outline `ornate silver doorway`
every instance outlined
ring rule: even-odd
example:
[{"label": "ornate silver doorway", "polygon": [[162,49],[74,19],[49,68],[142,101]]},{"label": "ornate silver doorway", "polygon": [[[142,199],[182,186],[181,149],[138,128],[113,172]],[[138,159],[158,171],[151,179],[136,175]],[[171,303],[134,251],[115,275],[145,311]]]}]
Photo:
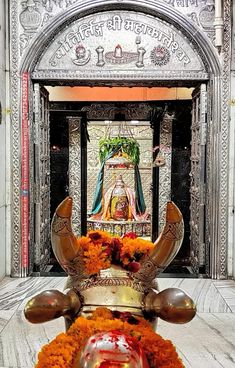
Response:
[{"label": "ornate silver doorway", "polygon": [[[229,81],[228,77],[230,52],[230,2],[226,0],[224,4],[225,23],[226,22],[223,53],[223,63],[220,64],[217,52],[209,38],[214,17],[204,17],[211,12],[198,2],[192,5],[191,14],[195,14],[198,23],[186,16],[187,12],[176,9],[175,3],[130,0],[120,2],[109,0],[83,1],[63,2],[60,9],[53,5],[46,7],[44,2],[39,2],[39,8],[34,10],[34,19],[38,20],[32,24],[32,17],[27,17],[28,5],[23,12],[21,3],[13,0],[11,4],[12,24],[11,59],[12,78],[13,179],[12,238],[12,276],[23,276],[21,239],[24,238],[24,252],[27,252],[27,210],[22,224],[21,219],[21,209],[29,203],[24,201],[23,195],[20,191],[23,181],[19,157],[22,150],[20,135],[31,138],[27,132],[25,121],[21,120],[21,110],[26,114],[28,107],[30,122],[33,114],[31,79],[49,84],[124,85],[163,85],[167,86],[178,85],[192,86],[210,80],[210,98],[213,124],[208,126],[207,135],[208,142],[207,161],[211,164],[206,173],[207,181],[207,194],[210,199],[206,219],[207,238],[213,260],[210,271],[211,277],[222,278],[227,277],[227,204],[228,118]],[[28,79],[29,89],[18,79],[19,73],[23,80]],[[23,162],[32,170],[32,157]],[[31,187],[31,198],[35,195]],[[22,100],[21,109],[17,103]],[[114,44],[110,43],[109,39],[114,39]],[[21,51],[18,45],[21,40]]]},{"label": "ornate silver doorway", "polygon": [[[164,209],[168,200],[174,200],[184,214],[186,232],[181,252],[177,258],[177,265],[171,266],[171,273],[176,269],[189,272],[185,267],[190,265],[193,258],[189,259],[189,210],[186,210],[185,203],[189,209],[189,192],[190,150],[191,102],[187,100],[180,103],[176,101],[167,102],[133,103],[100,103],[86,104],[82,109],[88,116],[88,129],[89,139],[87,155],[87,183],[82,184],[81,155],[81,134],[83,130],[81,117],[71,115],[78,105],[64,102],[51,103],[51,117],[56,112],[64,116],[63,121],[66,126],[68,122],[69,177],[69,194],[74,198],[73,225],[74,232],[81,236],[81,219],[85,217],[85,211],[81,209],[85,195],[81,193],[81,189],[87,187],[87,208],[88,214],[92,205],[98,173],[100,169],[99,159],[98,140],[107,134],[107,123],[109,123],[109,132],[112,128],[112,135],[118,135],[119,122],[114,119],[121,110],[123,116],[127,116],[130,121],[125,121],[125,127],[129,126],[128,130],[139,142],[141,150],[140,171],[142,179],[142,187],[149,218],[148,222],[126,224],[128,231],[136,231],[139,236],[143,236],[143,227],[149,226],[149,233],[144,236],[150,235],[151,222],[159,225],[159,232],[164,221]],[[88,228],[103,228],[107,231],[119,233],[124,231],[124,223],[89,221],[88,215]],[[159,168],[153,161],[153,133],[155,129],[159,130],[159,148],[155,147],[166,163]],[[134,191],[133,174],[132,170],[119,169],[117,174],[122,174],[126,184]],[[116,169],[108,169],[105,173],[105,178],[103,190],[105,194],[117,173]],[[196,236],[192,237],[195,250],[201,254],[204,246]],[[153,178],[152,167],[159,172],[159,180],[154,184],[158,187],[154,191],[151,185]],[[51,135],[59,126],[58,115],[52,119]],[[150,122],[145,120],[151,117],[154,110],[158,112]],[[151,210],[153,203],[155,208],[159,208],[159,212],[155,214]],[[193,170],[194,183],[198,181],[196,177],[198,171]],[[51,186],[52,196],[55,197],[56,188]],[[179,135],[183,138],[175,140],[174,135]],[[57,204],[65,197],[56,198]],[[52,163],[52,173],[56,172]],[[177,193],[183,189],[184,195]],[[194,274],[198,273],[198,269],[194,268]],[[64,177],[64,173],[60,172],[60,177]],[[65,125],[63,130],[67,131]],[[156,160],[160,159],[158,154]],[[55,184],[55,180],[50,181]],[[64,185],[60,182],[60,187]],[[194,209],[198,210],[194,204]],[[68,110],[69,106],[72,111]]]},{"label": "ornate silver doorway", "polygon": [[87,216],[87,127],[86,114],[77,112],[76,116],[68,116],[67,121],[69,129],[69,168],[68,172],[69,180],[69,195],[73,198],[73,202],[72,223],[74,231],[77,236],[85,235],[86,233],[87,224],[86,220]]},{"label": "ornate silver doorway", "polygon": [[205,246],[209,247],[205,243],[205,231],[206,197],[206,179],[205,175],[206,171],[206,147],[207,125],[207,91],[205,83],[195,89],[193,94],[192,117],[192,124],[191,129],[192,133],[191,154],[191,217],[190,222],[191,232],[191,259],[193,271],[197,274],[199,273],[199,269],[209,262],[206,258],[206,253]]},{"label": "ornate silver doorway", "polygon": [[34,186],[35,190],[34,203],[35,230],[34,251],[34,259],[30,263],[31,267],[33,263],[38,271],[42,271],[48,263],[50,254],[50,133],[49,110],[49,98],[47,90],[37,83],[34,86],[34,159],[35,165]]}]

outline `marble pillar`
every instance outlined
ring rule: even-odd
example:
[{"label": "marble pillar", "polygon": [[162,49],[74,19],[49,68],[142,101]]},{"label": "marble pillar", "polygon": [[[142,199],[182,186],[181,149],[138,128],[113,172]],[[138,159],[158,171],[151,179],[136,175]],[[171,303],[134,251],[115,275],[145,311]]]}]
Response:
[{"label": "marble pillar", "polygon": [[[229,147],[229,180],[228,185],[229,189],[228,218],[228,276],[235,278],[235,151],[234,147],[235,141],[235,26],[233,23],[232,36],[232,51],[231,74],[231,80],[230,109],[230,121],[229,134],[230,138]],[[235,15],[235,4],[233,1],[233,19]]]},{"label": "marble pillar", "polygon": [[0,255],[1,253],[0,262],[0,279],[5,275],[6,271],[6,245],[6,221],[5,223],[6,215],[6,174],[5,176],[6,168],[6,120],[5,118],[6,106],[6,48],[5,33],[6,29],[5,20],[5,1],[1,1],[0,4],[0,79],[1,83],[0,96],[0,158],[1,156],[0,165],[0,205]]}]

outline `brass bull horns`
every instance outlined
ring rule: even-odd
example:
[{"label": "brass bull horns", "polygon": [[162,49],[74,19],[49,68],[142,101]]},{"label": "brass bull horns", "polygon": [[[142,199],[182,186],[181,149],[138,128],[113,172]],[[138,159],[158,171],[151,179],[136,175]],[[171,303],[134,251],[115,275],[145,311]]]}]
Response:
[{"label": "brass bull horns", "polygon": [[79,249],[77,243],[77,237],[73,234],[71,225],[72,207],[73,201],[71,197],[66,197],[60,204],[57,208],[53,217],[51,227],[51,237],[52,247],[55,255],[58,261],[64,270],[71,276],[76,275],[81,275],[82,273],[81,266],[82,268],[82,261],[79,256]]},{"label": "brass bull horns", "polygon": [[171,262],[174,258],[178,252],[181,246],[183,239],[184,232],[184,228],[183,217],[179,209],[172,201],[167,202],[166,215],[166,223],[161,233],[155,243],[155,247],[154,248],[149,255],[145,257],[141,266],[140,270],[136,273],[134,275],[135,278],[145,283],[151,283],[157,275],[163,271]]},{"label": "brass bull horns", "polygon": [[143,306],[143,310],[154,317],[159,317],[164,320],[168,322],[180,324],[186,323],[192,320],[196,313],[196,308],[195,304],[191,298],[185,293],[181,289],[175,288],[169,288],[158,293],[152,290],[144,297],[143,303],[144,307]]},{"label": "brass bull horns", "polygon": [[[182,243],[184,231],[183,217],[177,206],[172,202],[168,202],[166,212],[166,223],[163,230],[155,243],[155,246],[150,255],[146,256],[139,271],[133,275],[134,278],[148,284],[152,282],[156,276],[168,266],[179,250]],[[79,253],[79,249],[76,238],[72,231],[71,225],[72,205],[72,197],[67,197],[57,208],[52,221],[51,240],[54,253],[58,261],[65,271],[71,276],[81,279],[87,277],[84,270],[84,261]]]},{"label": "brass bull horns", "polygon": [[157,265],[159,269],[164,270],[171,262],[174,259],[180,248],[183,240],[184,231],[184,227],[183,218],[181,212],[177,206],[172,202],[167,202],[166,217],[166,223],[162,232],[154,244],[156,245],[150,256]]},{"label": "brass bull horns", "polygon": [[66,317],[70,319],[77,315],[81,307],[81,303],[79,298],[75,292],[71,290],[67,294],[63,294],[63,293],[56,290],[47,290],[37,295],[28,301],[24,309],[24,313],[27,320],[32,323],[40,323],[49,321],[62,316]]}]

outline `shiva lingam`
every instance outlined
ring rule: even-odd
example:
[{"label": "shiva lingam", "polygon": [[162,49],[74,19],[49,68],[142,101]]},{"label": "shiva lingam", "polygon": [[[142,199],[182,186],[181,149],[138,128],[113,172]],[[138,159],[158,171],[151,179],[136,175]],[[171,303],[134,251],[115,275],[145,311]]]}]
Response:
[{"label": "shiva lingam", "polygon": [[[71,228],[72,198],[68,196],[57,208],[52,221],[51,232],[51,240],[54,253],[59,263],[69,276],[66,286],[66,294],[56,290],[45,291],[30,299],[25,308],[25,316],[31,323],[39,323],[49,321],[64,315],[67,329],[79,315],[88,317],[99,307],[106,307],[110,310],[122,313],[128,312],[133,316],[141,316],[155,323],[158,317],[166,321],[174,323],[187,323],[195,316],[196,308],[191,298],[181,290],[176,288],[169,288],[159,292],[156,277],[161,272],[168,266],[179,250],[183,240],[184,228],[183,218],[181,212],[173,202],[168,202],[166,212],[166,223],[160,235],[154,244],[153,250],[140,261],[140,267],[137,272],[131,272],[114,265],[92,276],[86,274],[83,260],[77,246],[77,239]],[[102,360],[99,354],[105,348],[109,352],[114,349],[114,345],[118,342],[120,355],[125,355],[125,347],[132,344],[125,335],[115,331],[115,337],[113,341],[112,331],[103,334],[103,339],[96,338],[88,340],[81,356],[81,362],[77,367],[140,367],[149,367],[139,350],[139,359],[129,357],[123,366],[117,358],[117,365],[95,365],[86,361],[86,351],[90,351],[89,356],[93,356],[93,362]],[[94,341],[99,341],[95,354],[92,348]]]}]

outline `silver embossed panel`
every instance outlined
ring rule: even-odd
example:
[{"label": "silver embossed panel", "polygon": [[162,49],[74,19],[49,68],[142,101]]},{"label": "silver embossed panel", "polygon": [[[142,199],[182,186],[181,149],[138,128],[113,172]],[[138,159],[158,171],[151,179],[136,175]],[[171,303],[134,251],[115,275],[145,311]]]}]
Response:
[{"label": "silver embossed panel", "polygon": [[193,48],[192,44],[173,26],[159,19],[144,14],[124,11],[120,12],[106,12],[88,16],[80,20],[75,21],[55,38],[50,46],[45,52],[38,64],[36,70],[40,71],[49,70],[56,75],[60,71],[66,71],[75,72],[78,78],[91,78],[93,75],[97,77],[97,73],[102,72],[103,77],[116,74],[119,76],[128,72],[134,76],[140,76],[146,75],[146,69],[150,75],[157,75],[161,72],[166,74],[170,72],[172,77],[180,71],[184,70],[184,73],[189,74],[195,73],[195,79],[198,73],[205,73],[205,69],[197,53]]}]

